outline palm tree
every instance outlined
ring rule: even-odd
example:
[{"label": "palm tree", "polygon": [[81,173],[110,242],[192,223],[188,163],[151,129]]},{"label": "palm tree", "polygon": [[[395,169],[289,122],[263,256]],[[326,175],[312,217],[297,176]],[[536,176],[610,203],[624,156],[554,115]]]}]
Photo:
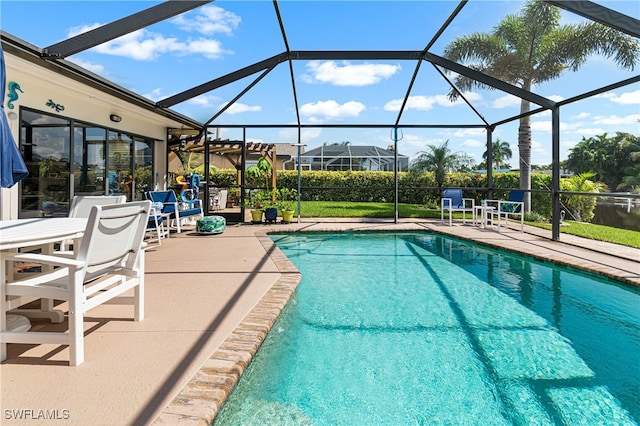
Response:
[{"label": "palm tree", "polygon": [[444,184],[446,173],[453,170],[458,164],[458,158],[457,154],[452,154],[448,146],[448,140],[439,146],[432,145],[428,145],[429,151],[428,152],[422,151],[419,154],[412,162],[411,168],[412,170],[421,172],[426,171],[434,172],[436,182],[438,187],[442,188]]},{"label": "palm tree", "polygon": [[[501,141],[498,137],[492,144],[492,153],[493,163],[497,169],[504,167],[511,167],[506,161],[512,157],[512,151],[508,142]],[[481,157],[486,161],[488,161],[487,156],[487,151],[485,151]],[[489,169],[489,167],[486,168]]]},{"label": "palm tree", "polygon": [[[530,91],[534,85],[558,78],[566,70],[577,71],[590,55],[597,54],[613,59],[621,68],[633,70],[640,57],[640,46],[635,39],[616,30],[594,22],[560,26],[560,9],[541,0],[529,0],[524,6],[520,14],[507,16],[489,33],[476,33],[455,39],[445,48],[444,55],[447,59],[465,64],[469,67]],[[530,116],[520,118],[518,134],[520,188],[526,190],[531,189],[531,139]],[[487,87],[479,82],[460,75],[454,80],[459,91],[467,91],[475,87]],[[530,102],[522,98],[520,110],[522,114],[530,112]],[[456,100],[460,94],[453,89],[449,94],[450,100]],[[528,211],[530,207],[530,195],[528,192],[525,201]]]},{"label": "palm tree", "polygon": [[[562,201],[570,216],[576,221],[584,221],[589,222],[594,216],[594,211],[596,204],[596,198],[592,197],[577,195],[563,195]],[[606,185],[600,182],[595,182],[591,180],[596,174],[591,172],[574,175],[570,178],[561,180],[560,185],[562,191],[579,192],[588,192],[597,193],[607,189]]]}]

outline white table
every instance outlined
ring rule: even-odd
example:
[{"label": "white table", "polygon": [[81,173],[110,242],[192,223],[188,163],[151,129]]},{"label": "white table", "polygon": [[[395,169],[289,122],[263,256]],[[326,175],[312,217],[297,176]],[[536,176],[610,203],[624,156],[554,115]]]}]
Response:
[{"label": "white table", "polygon": [[[480,223],[483,228],[486,228],[487,226],[489,214],[491,214],[495,210],[495,206],[479,205],[475,205],[474,208],[473,220],[473,224],[476,225],[479,216],[481,219]],[[491,222],[493,223],[493,218]]]},{"label": "white table", "polygon": [[[0,221],[0,287],[0,303],[9,303],[10,310],[30,301],[22,298],[6,302],[3,287],[6,279],[13,277],[13,270],[9,275],[2,257],[3,252],[29,248],[41,247],[44,254],[50,254],[53,250],[53,244],[65,240],[74,240],[74,247],[76,247],[85,230],[88,219],[84,218],[63,218],[35,218]],[[31,317],[48,318],[53,322],[59,323],[64,320],[64,315],[61,311],[53,310],[53,301],[44,299],[40,310],[19,310],[20,314]]]},{"label": "white table", "polygon": [[59,242],[66,239],[76,239],[81,238],[85,230],[88,219],[84,218],[66,218],[35,218],[0,221],[0,251],[30,247]]}]

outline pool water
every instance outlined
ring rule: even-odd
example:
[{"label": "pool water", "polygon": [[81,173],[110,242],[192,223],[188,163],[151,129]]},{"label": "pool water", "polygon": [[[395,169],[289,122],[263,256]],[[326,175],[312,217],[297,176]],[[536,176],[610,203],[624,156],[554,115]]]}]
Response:
[{"label": "pool water", "polygon": [[300,285],[216,419],[214,425],[478,425],[636,425],[640,415],[640,292],[612,281],[532,259],[435,234],[408,232],[404,233],[312,233],[273,235],[273,240],[303,274]]}]

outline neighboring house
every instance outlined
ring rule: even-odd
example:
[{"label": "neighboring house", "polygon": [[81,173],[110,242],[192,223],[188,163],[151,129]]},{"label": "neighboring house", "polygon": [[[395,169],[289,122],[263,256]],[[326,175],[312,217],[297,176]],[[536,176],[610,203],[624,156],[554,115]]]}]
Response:
[{"label": "neighboring house", "polygon": [[[393,171],[395,155],[393,151],[374,146],[330,145],[324,145],[308,151],[301,155],[301,163],[302,169],[313,170],[339,170],[343,171],[347,170],[358,171]],[[398,153],[398,171],[407,171],[409,164],[409,157]]]}]

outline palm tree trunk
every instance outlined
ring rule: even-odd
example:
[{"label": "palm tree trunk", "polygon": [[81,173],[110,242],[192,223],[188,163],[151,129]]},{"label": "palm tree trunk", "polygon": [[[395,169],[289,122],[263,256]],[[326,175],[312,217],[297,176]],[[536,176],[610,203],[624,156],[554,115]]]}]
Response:
[{"label": "palm tree trunk", "polygon": [[[526,116],[521,118],[519,122],[518,137],[519,161],[520,189],[527,191],[530,191],[531,187],[531,136],[530,117]],[[525,192],[523,200],[524,202],[525,212],[531,212],[531,196],[530,192]],[[530,102],[526,100],[522,99],[520,112],[523,113],[529,112],[530,108]],[[530,86],[529,88],[525,88],[525,90],[530,90]]]}]

